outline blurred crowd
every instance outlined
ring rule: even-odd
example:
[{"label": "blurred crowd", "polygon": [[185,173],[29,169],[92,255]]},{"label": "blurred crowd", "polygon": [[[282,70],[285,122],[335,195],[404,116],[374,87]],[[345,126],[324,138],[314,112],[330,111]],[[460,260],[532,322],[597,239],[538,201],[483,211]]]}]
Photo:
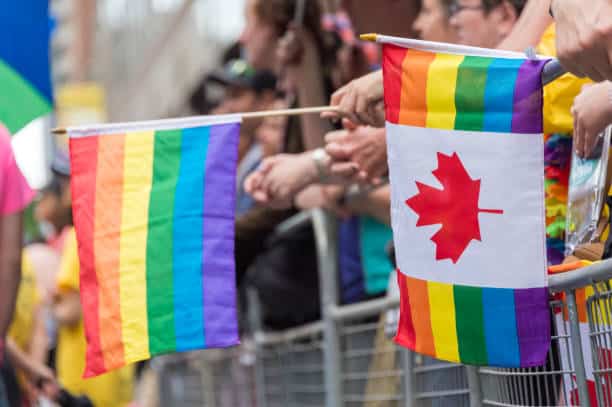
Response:
[{"label": "blurred crowd", "polygon": [[[222,67],[203,78],[189,100],[196,114],[222,114],[332,105],[339,110],[322,115],[281,116],[244,120],[241,130],[236,188],[235,259],[242,333],[249,334],[247,292],[258,294],[265,329],[284,329],[317,320],[320,316],[317,259],[313,228],[308,222],[279,236],[276,227],[300,211],[322,207],[338,215],[339,294],[343,305],[385,295],[394,266],[390,209],[380,48],[359,38],[358,33],[374,32],[426,40],[519,51],[532,47],[544,55],[558,55],[566,68],[578,76],[567,75],[545,87],[545,116],[547,139],[547,204],[558,204],[566,198],[569,156],[573,148],[582,157],[590,156],[600,133],[612,119],[612,38],[612,1],[593,0],[588,4],[575,0],[485,0],[342,0],[340,11],[325,15],[315,0],[245,0],[245,28],[237,43],[224,54]],[[149,366],[127,367],[90,380],[81,379],[86,351],[79,294],[79,265],[71,213],[70,164],[67,155],[58,152],[54,160],[52,182],[39,193],[31,191],[17,167],[10,146],[10,136],[4,128],[0,129],[0,363],[0,407],[36,405],[41,400],[60,405],[124,406],[138,399],[135,384],[148,373]],[[22,215],[32,203],[43,238],[23,246]],[[563,230],[548,228],[549,260],[553,263],[563,261]],[[558,224],[563,213],[548,216],[549,225]]]}]

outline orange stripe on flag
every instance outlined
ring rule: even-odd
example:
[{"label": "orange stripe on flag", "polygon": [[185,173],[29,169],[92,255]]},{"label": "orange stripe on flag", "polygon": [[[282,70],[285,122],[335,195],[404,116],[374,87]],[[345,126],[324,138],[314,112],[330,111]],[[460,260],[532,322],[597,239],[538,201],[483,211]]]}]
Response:
[{"label": "orange stripe on flag", "polygon": [[99,304],[100,337],[106,368],[111,369],[124,365],[124,350],[122,338],[119,287],[119,261],[123,182],[124,134],[99,137],[96,189],[94,238],[94,246],[96,270],[100,289]]},{"label": "orange stripe on flag", "polygon": [[406,281],[405,292],[408,296],[412,313],[412,320],[416,334],[414,351],[435,357],[436,353],[431,323],[430,308],[428,293],[428,288],[427,281],[412,278],[406,275]]},{"label": "orange stripe on flag", "polygon": [[421,127],[426,127],[427,117],[427,80],[429,67],[436,57],[435,53],[421,51],[409,49],[406,53],[402,66],[401,104],[399,118],[399,124],[409,125]]}]

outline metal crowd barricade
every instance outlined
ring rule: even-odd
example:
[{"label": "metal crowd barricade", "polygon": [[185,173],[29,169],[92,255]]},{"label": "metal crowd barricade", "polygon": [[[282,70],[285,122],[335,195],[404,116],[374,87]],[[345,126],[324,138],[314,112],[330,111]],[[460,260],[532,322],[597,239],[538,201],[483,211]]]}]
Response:
[{"label": "metal crowd barricade", "polygon": [[593,286],[595,293],[587,301],[587,308],[593,365],[593,372],[596,398],[599,406],[608,406],[612,405],[612,291],[608,282]]},{"label": "metal crowd barricade", "polygon": [[282,332],[268,333],[262,330],[257,296],[252,292],[248,293],[250,324],[254,331],[257,360],[255,371],[257,407],[286,406],[454,406],[470,406],[470,396],[477,385],[477,375],[468,383],[469,371],[463,366],[426,358],[396,346],[386,336],[382,317],[387,310],[398,306],[399,298],[386,298],[345,306],[339,306],[337,279],[336,220],[321,209],[298,215],[276,229],[281,236],[306,222],[312,222],[316,239],[321,290],[322,321]]},{"label": "metal crowd barricade", "polygon": [[[564,293],[564,297],[551,300],[551,316],[567,313],[569,324],[553,324],[553,341],[547,364],[543,367],[520,369],[475,368],[434,360],[397,347],[385,337],[382,317],[386,311],[397,307],[399,299],[390,297],[344,306],[338,306],[335,219],[318,209],[288,224],[290,228],[310,219],[313,223],[318,248],[323,317],[321,322],[271,335],[260,332],[254,336],[258,345],[257,381],[258,389],[257,406],[293,405],[360,406],[547,406],[571,405],[577,400],[592,400],[587,382],[575,294],[576,289],[591,285],[599,289],[587,301],[592,346],[596,396],[600,406],[612,405],[612,351],[603,358],[598,348],[612,349],[612,290],[602,290],[598,283],[612,278],[612,261],[606,261],[580,270],[550,277],[550,292]],[[574,388],[575,398],[567,397],[565,389]],[[561,354],[571,355],[562,367]],[[298,359],[299,352],[309,355],[310,359]],[[324,381],[319,377],[323,371]]]},{"label": "metal crowd barricade", "polygon": [[[548,355],[546,365],[541,367],[504,369],[485,367],[480,368],[479,372],[482,385],[482,405],[490,406],[558,406],[563,392],[572,382],[574,372],[573,361],[568,357],[569,366],[563,367],[560,361],[560,350],[570,355],[570,335],[564,324],[552,324],[553,329],[551,349]],[[563,312],[564,303],[560,300],[552,300],[550,304],[552,316]]]},{"label": "metal crowd barricade", "polygon": [[255,358],[254,349],[248,342],[237,348],[220,350],[209,350],[159,357],[153,361],[153,367],[159,378],[159,406],[204,407],[251,407],[256,405],[255,399],[256,393],[254,362]]},{"label": "metal crowd barricade", "polygon": [[[284,233],[306,222],[313,222],[318,249],[322,313],[322,321],[280,332],[263,332],[256,296],[249,292],[249,319],[254,331],[252,341],[244,340],[240,349],[214,350],[197,353],[196,363],[193,356],[171,356],[154,361],[161,375],[160,390],[161,405],[192,406],[251,406],[264,407],[287,406],[365,406],[369,407],[406,406],[428,407],[447,406],[559,406],[588,405],[612,406],[612,291],[608,282],[612,277],[612,259],[579,270],[549,277],[550,293],[563,293],[550,303],[553,318],[562,314],[567,317],[567,323],[553,323],[553,344],[546,366],[526,369],[475,368],[434,360],[397,347],[385,336],[384,313],[397,308],[400,300],[396,297],[388,297],[340,307],[338,300],[335,219],[319,209],[291,220],[278,230]],[[593,286],[592,293],[586,299],[586,311],[580,311],[576,302],[576,289]],[[585,362],[591,362],[594,381],[588,384]],[[582,330],[587,325],[589,343],[582,343]],[[588,322],[580,325],[580,317]]]}]

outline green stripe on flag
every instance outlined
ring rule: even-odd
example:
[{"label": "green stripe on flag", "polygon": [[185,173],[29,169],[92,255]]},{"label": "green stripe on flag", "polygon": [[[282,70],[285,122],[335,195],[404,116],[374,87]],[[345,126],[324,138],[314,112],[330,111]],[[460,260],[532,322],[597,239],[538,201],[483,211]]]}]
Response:
[{"label": "green stripe on flag", "polygon": [[20,130],[33,120],[51,112],[52,108],[51,104],[13,69],[0,59],[0,120],[8,129],[13,134]]},{"label": "green stripe on flag", "polygon": [[457,336],[459,347],[459,353],[461,362],[470,364],[487,365],[487,360],[486,341],[484,329],[484,321],[482,295],[482,289],[478,287],[462,286],[454,285],[454,294],[456,318]]},{"label": "green stripe on flag", "polygon": [[155,138],[153,168],[153,179],[150,200],[147,246],[147,295],[149,346],[151,355],[168,352],[176,349],[175,321],[174,315],[173,260],[173,227],[175,191],[179,174],[182,138],[182,130],[156,131]]},{"label": "green stripe on flag", "polygon": [[464,60],[459,67],[455,97],[456,111],[455,130],[477,131],[481,131],[483,127],[485,111],[484,103],[488,68],[493,60],[492,58],[474,57],[466,56]]}]

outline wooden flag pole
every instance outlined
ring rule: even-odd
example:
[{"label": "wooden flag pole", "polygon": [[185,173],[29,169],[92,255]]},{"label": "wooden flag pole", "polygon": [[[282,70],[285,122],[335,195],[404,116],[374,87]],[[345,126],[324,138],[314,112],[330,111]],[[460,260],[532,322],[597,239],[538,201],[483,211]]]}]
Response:
[{"label": "wooden flag pole", "polygon": [[[333,106],[321,106],[319,107],[312,107],[288,109],[271,110],[265,111],[240,113],[215,116],[221,118],[225,117],[230,118],[235,118],[250,119],[284,116],[292,116],[310,114],[318,114],[326,112],[335,112],[340,113],[340,108]],[[54,134],[67,134],[69,129],[70,128],[56,128],[51,131]],[[190,118],[185,118],[192,122],[198,118],[196,117],[192,117]],[[95,127],[99,127],[104,130],[104,124]],[[177,125],[180,124],[180,119],[173,119],[177,121]],[[202,118],[206,118],[208,116],[201,116]]]}]

